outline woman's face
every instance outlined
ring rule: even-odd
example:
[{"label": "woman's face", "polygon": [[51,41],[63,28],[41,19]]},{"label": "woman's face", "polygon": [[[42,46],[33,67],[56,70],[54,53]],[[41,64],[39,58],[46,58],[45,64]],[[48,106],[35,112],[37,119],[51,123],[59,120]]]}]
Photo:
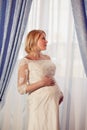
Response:
[{"label": "woman's face", "polygon": [[37,45],[37,47],[41,50],[39,51],[46,50],[47,45],[48,41],[46,40],[46,36],[43,32],[38,40]]}]

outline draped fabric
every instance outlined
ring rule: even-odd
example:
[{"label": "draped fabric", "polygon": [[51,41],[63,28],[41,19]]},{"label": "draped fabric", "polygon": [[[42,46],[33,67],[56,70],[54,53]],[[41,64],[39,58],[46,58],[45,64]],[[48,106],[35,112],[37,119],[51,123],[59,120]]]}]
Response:
[{"label": "draped fabric", "polygon": [[25,27],[27,22],[28,16],[30,9],[32,0],[0,0],[0,101],[3,100],[3,95],[5,92],[9,82],[11,76],[12,70],[13,72],[14,67],[17,57],[21,43],[21,42],[23,35]]},{"label": "draped fabric", "polygon": [[71,0],[73,12],[75,24],[77,35],[80,49],[83,62],[84,66],[84,68],[87,76],[87,0]]},{"label": "draped fabric", "polygon": [[87,97],[87,80],[82,60],[78,42],[75,28],[74,23],[73,14],[71,4],[71,0],[33,0],[26,29],[21,42],[21,45],[16,64],[15,64],[14,68],[9,84],[8,83],[9,88],[6,96],[6,100],[3,108],[0,112],[0,130],[27,130],[28,120],[27,102],[26,97],[28,95],[20,95],[17,90],[17,79],[18,65],[20,58],[24,57],[25,55],[24,46],[25,48],[25,38],[28,32],[33,29],[42,29],[46,31],[48,43],[47,50],[44,52],[51,56],[51,58],[56,65],[56,73],[55,78],[58,84],[62,90],[64,95],[64,100],[62,104],[61,104],[59,108],[60,122],[60,130],[87,130],[87,105],[86,101]]}]

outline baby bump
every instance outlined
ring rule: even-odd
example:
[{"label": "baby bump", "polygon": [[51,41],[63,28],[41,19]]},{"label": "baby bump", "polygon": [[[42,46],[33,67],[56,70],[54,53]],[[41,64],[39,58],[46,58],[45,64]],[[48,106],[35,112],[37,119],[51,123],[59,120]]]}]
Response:
[{"label": "baby bump", "polygon": [[39,89],[35,91],[30,94],[29,94],[28,98],[30,106],[32,103],[37,103],[38,102],[39,103],[44,102],[44,103],[51,99],[54,99],[52,98],[59,100],[59,93],[60,93],[57,86],[51,86],[47,87],[44,87]]},{"label": "baby bump", "polygon": [[43,95],[41,96],[45,95],[54,94],[58,91],[58,87],[56,86],[46,86],[44,87],[43,87],[33,92],[28,96],[30,96],[34,95],[35,96],[40,96]]}]

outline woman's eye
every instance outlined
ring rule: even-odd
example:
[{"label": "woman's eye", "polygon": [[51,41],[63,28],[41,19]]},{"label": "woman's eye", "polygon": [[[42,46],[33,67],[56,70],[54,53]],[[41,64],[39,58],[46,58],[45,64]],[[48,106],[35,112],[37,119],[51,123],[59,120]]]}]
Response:
[{"label": "woman's eye", "polygon": [[46,40],[44,36],[42,39],[45,40]]}]

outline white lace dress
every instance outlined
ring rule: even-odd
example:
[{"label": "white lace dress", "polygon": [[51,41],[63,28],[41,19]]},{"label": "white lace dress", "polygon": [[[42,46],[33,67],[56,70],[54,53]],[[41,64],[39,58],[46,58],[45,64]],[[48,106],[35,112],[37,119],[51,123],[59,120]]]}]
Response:
[{"label": "white lace dress", "polygon": [[[58,85],[56,84],[55,86],[49,87],[47,86],[39,89],[35,91],[30,94],[28,94],[28,101],[29,115],[28,130],[59,130],[59,100],[63,95]],[[21,60],[19,68],[20,71],[19,74],[18,82],[23,84],[22,85],[20,88],[18,85],[18,91],[22,94],[24,94],[28,83],[32,84],[40,80],[46,75],[52,76],[54,79],[55,72],[55,68],[56,70],[54,63],[53,64],[51,60],[29,60],[25,58]],[[28,74],[29,71],[29,76]],[[28,80],[29,78],[29,82]]]}]

